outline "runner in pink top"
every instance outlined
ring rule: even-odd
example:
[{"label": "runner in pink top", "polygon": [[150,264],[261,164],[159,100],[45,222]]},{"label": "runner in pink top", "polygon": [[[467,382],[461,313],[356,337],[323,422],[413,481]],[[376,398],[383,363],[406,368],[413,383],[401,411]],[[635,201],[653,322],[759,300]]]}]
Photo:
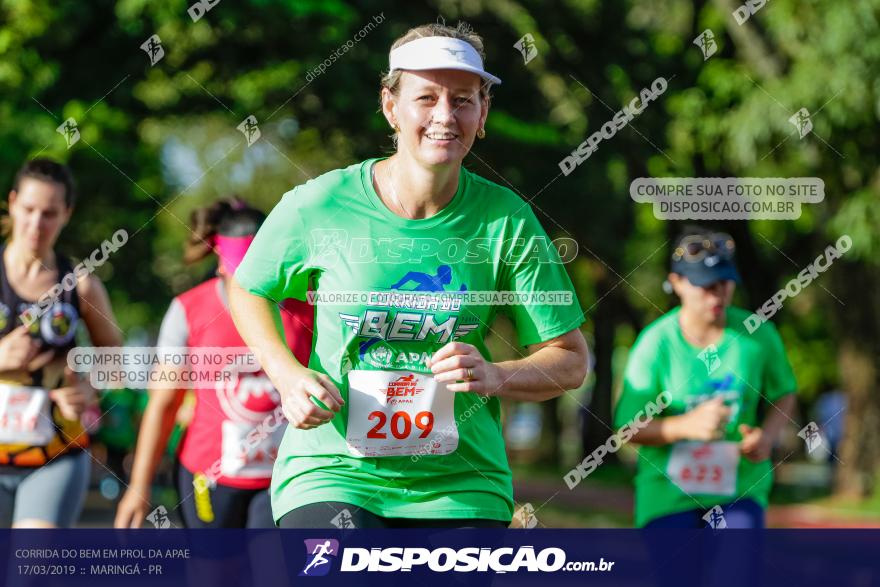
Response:
[{"label": "runner in pink top", "polygon": [[[181,443],[177,476],[181,514],[186,527],[274,527],[267,491],[277,450],[287,424],[280,409],[280,395],[264,373],[233,370],[231,376],[195,389],[196,402],[192,420]],[[224,347],[233,348],[246,346],[236,329],[228,312],[227,281],[237,267],[265,216],[236,198],[219,202],[208,208],[195,211],[192,216],[194,229],[184,257],[189,264],[214,253],[218,255],[218,275],[174,298],[163,320],[157,345],[159,349]],[[130,485],[119,504],[115,523],[116,527],[140,527],[152,508],[149,503],[151,483],[186,390],[150,390],[150,400],[141,426]],[[285,300],[280,303],[282,321],[288,346],[299,360],[308,360],[312,339],[313,309],[305,302]],[[218,372],[229,365],[216,365]]]}]

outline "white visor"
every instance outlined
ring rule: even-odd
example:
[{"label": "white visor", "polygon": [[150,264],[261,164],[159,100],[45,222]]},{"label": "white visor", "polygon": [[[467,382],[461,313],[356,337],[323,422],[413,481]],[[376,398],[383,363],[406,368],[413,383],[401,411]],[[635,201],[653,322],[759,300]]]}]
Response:
[{"label": "white visor", "polygon": [[451,69],[465,71],[477,74],[484,80],[496,84],[501,84],[501,79],[483,70],[483,63],[477,51],[467,42],[459,39],[441,36],[433,36],[416,39],[398,47],[390,52],[389,59],[390,70],[411,70],[416,71],[436,69]]}]

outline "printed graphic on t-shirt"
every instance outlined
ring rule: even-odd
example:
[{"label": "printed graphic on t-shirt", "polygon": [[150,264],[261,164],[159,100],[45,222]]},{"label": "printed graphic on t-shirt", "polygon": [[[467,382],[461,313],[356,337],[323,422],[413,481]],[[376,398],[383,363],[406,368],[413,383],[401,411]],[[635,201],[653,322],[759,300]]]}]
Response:
[{"label": "printed graphic on t-shirt", "polygon": [[[409,342],[435,342],[441,345],[464,337],[479,326],[478,322],[466,321],[460,317],[460,303],[456,304],[454,300],[427,304],[423,299],[409,299],[405,296],[395,297],[394,308],[372,309],[367,308],[359,315],[340,313],[338,317],[362,340],[358,346],[358,361],[379,368],[406,369],[424,369],[429,352],[403,351],[392,343]],[[408,270],[387,288],[377,288],[376,291],[425,292],[462,292],[468,289],[465,283],[453,284],[453,269],[448,265],[439,265],[434,273]]]},{"label": "printed graphic on t-shirt", "polygon": [[280,395],[264,372],[260,371],[254,373],[234,373],[228,382],[222,382],[217,384],[218,397],[221,408],[230,421],[258,423],[280,403]]},{"label": "printed graphic on t-shirt", "polygon": [[221,473],[229,477],[252,478],[261,478],[269,476],[284,432],[284,427],[277,427],[273,430],[262,434],[254,434],[254,426],[265,420],[280,403],[280,395],[266,375],[262,371],[255,373],[235,373],[228,383],[218,383],[217,388],[219,404],[227,418],[221,425]]},{"label": "printed graphic on t-shirt", "polygon": [[721,397],[725,405],[731,409],[727,429],[729,431],[735,430],[738,423],[738,419],[742,406],[744,396],[743,391],[744,382],[736,380],[733,374],[728,374],[719,379],[709,379],[701,392],[689,395],[684,398],[686,412],[690,411],[699,405],[716,397]]}]

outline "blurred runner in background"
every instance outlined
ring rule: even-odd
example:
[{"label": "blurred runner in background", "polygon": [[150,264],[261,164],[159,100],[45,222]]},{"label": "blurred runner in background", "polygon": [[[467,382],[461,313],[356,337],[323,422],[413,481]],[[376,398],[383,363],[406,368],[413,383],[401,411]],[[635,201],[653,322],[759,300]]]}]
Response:
[{"label": "blurred runner in background", "polygon": [[[673,252],[669,282],[682,304],[649,325],[639,336],[628,357],[622,393],[616,408],[615,427],[635,421],[646,424],[631,440],[641,444],[636,482],[635,522],[637,526],[694,528],[705,527],[751,528],[764,527],[764,514],[772,484],[771,450],[783,426],[790,422],[795,403],[796,382],[776,327],[769,321],[750,334],[743,322],[752,313],[730,305],[738,275],[734,262],[734,240],[728,235],[693,227],[681,235]],[[645,414],[649,404],[669,403],[659,418]]]},{"label": "blurred runner in background", "polygon": [[72,262],[54,248],[60,233],[71,217],[75,201],[74,181],[69,168],[48,159],[36,159],[25,164],[16,175],[8,201],[9,215],[5,228],[10,240],[0,248],[0,435],[0,526],[39,528],[74,526],[81,512],[90,474],[89,437],[80,419],[89,404],[97,400],[94,388],[67,367],[66,356],[77,344],[75,339],[80,322],[84,325],[93,346],[119,346],[122,340],[105,288],[95,274],[74,277]]},{"label": "blurred runner in background", "polygon": [[[195,410],[181,443],[177,472],[179,497],[185,526],[193,528],[274,527],[267,490],[278,445],[287,423],[279,407],[280,396],[266,375],[261,371],[254,373],[235,372],[232,383],[221,383],[196,390]],[[161,348],[245,347],[228,312],[228,288],[230,279],[266,215],[233,197],[192,213],[192,233],[184,257],[186,262],[194,263],[215,252],[219,258],[218,277],[209,280],[176,297],[163,320],[157,346]],[[184,390],[150,390],[150,398],[141,425],[130,484],[118,506],[115,527],[141,527],[150,509],[150,490],[153,477],[175,423],[175,418],[184,399]],[[302,302],[287,300],[279,304],[286,345],[301,361],[308,361],[312,338],[312,307]]]}]

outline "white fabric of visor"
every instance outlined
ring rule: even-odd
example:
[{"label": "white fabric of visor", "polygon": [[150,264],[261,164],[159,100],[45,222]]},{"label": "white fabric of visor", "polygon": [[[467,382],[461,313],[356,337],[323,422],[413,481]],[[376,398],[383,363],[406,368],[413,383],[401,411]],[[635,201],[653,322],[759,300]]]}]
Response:
[{"label": "white fabric of visor", "polygon": [[434,36],[421,38],[411,41],[392,50],[389,56],[389,67],[391,71],[398,70],[408,70],[417,71],[435,69],[451,69],[471,72],[494,84],[502,84],[500,79],[484,70],[482,60],[476,50],[466,41],[449,37]]}]

